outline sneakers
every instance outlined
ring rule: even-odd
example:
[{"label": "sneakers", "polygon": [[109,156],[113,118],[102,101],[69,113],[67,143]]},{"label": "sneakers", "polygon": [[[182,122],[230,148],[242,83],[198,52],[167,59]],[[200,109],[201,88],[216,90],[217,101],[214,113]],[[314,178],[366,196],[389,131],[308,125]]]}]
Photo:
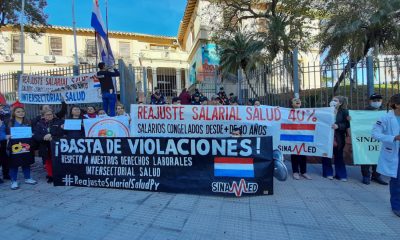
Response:
[{"label": "sneakers", "polygon": [[368,185],[370,184],[370,178],[368,177],[363,177],[362,183]]},{"label": "sneakers", "polygon": [[326,178],[330,180],[333,180],[334,179],[333,176],[327,176]]},{"label": "sneakers", "polygon": [[28,184],[34,185],[37,184],[37,181],[34,180],[30,178],[31,179],[25,179],[25,183]]},{"label": "sneakers", "polygon": [[300,176],[299,173],[293,173],[293,178],[296,180],[300,180]]},{"label": "sneakers", "polygon": [[53,183],[53,177],[50,177],[50,175],[47,179],[47,183]]},{"label": "sneakers", "polygon": [[312,180],[312,178],[306,173],[300,175],[302,176],[302,177],[308,180]]},{"label": "sneakers", "polygon": [[13,181],[11,183],[11,189],[14,190],[18,189],[19,188],[18,183],[19,182]]},{"label": "sneakers", "polygon": [[341,179],[340,180],[340,181],[345,182],[349,181],[346,179],[348,178],[343,178]]},{"label": "sneakers", "polygon": [[380,176],[378,177],[372,177],[372,179],[371,180],[381,185],[388,185],[387,181],[386,183]]}]

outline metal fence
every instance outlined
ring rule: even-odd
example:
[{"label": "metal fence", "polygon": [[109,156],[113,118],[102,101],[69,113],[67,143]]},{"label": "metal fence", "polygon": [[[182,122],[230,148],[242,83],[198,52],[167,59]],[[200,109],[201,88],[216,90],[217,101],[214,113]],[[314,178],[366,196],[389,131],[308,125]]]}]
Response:
[{"label": "metal fence", "polygon": [[[12,72],[5,74],[0,74],[0,92],[5,95],[8,102],[13,102],[17,100],[18,80],[19,72]],[[74,71],[73,67],[71,65],[70,67],[60,68],[48,70],[41,71],[29,73],[33,75],[46,76],[69,76],[73,75]],[[25,104],[25,108],[27,116],[31,118],[40,114],[40,105],[34,104]],[[97,68],[95,65],[86,64],[88,65],[80,65],[79,70],[80,73],[83,74],[95,72]],[[98,108],[102,106],[99,104],[79,104],[80,107],[85,108],[90,105],[90,106],[94,106]],[[57,112],[61,107],[61,103],[56,105],[49,105]]]},{"label": "metal fence", "polygon": [[[307,62],[300,62],[296,68],[293,61],[278,60],[271,64],[260,66],[244,74],[242,70],[235,74],[222,75],[219,71],[214,78],[208,78],[192,87],[192,89],[197,88],[205,95],[209,97],[218,93],[220,87],[224,87],[226,94],[233,93],[238,97],[241,104],[247,104],[250,100],[255,99],[259,100],[262,104],[287,107],[291,98],[295,96],[295,93],[299,93],[301,99],[304,107],[327,107],[332,97],[340,95],[348,98],[349,108],[356,110],[364,109],[368,103],[368,97],[373,93],[381,94],[384,99],[384,103],[388,101],[392,95],[399,93],[400,69],[400,61],[395,55],[376,58],[369,57],[356,63],[345,59],[333,63]],[[296,89],[296,82],[300,88]],[[297,75],[293,69],[297,69]]]}]

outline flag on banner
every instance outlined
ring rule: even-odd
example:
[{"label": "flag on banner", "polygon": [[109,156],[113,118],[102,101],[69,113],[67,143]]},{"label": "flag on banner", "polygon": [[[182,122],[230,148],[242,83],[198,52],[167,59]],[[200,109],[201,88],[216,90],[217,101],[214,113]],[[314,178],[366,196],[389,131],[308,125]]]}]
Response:
[{"label": "flag on banner", "polygon": [[222,158],[217,156],[214,160],[214,176],[219,177],[250,177],[254,178],[254,168],[253,159],[251,158],[234,158],[226,157]]},{"label": "flag on banner", "polygon": [[94,28],[96,32],[97,46],[101,56],[101,60],[108,66],[113,66],[115,63],[114,56],[113,56],[108,37],[106,32],[106,28],[104,26],[99,6],[98,0],[93,0],[93,8],[91,20],[91,26]]},{"label": "flag on banner", "polygon": [[283,141],[289,141],[308,142],[314,142],[314,135],[316,127],[316,125],[314,124],[286,124],[282,123],[281,126],[282,133],[280,135],[280,140]]}]

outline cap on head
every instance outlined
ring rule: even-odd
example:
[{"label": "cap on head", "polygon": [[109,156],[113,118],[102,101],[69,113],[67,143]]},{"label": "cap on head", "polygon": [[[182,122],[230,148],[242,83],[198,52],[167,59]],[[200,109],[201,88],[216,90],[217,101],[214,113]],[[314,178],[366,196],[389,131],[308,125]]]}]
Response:
[{"label": "cap on head", "polygon": [[17,100],[18,101],[16,101],[12,104],[11,105],[12,108],[24,108],[24,104],[23,104]]},{"label": "cap on head", "polygon": [[103,69],[105,67],[105,63],[103,62],[99,62],[98,64],[98,68],[101,69]]},{"label": "cap on head", "polygon": [[382,95],[376,94],[375,93],[373,94],[369,97],[369,100],[382,99],[383,99]]}]

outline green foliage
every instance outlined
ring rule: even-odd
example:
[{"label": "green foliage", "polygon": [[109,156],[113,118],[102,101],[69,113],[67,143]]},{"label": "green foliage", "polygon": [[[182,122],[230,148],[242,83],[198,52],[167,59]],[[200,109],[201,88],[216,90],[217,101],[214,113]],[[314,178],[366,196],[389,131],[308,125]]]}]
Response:
[{"label": "green foliage", "polygon": [[254,89],[247,76],[249,71],[260,61],[262,55],[262,51],[264,46],[263,42],[255,39],[253,35],[247,34],[241,32],[236,32],[233,36],[218,40],[218,44],[220,47],[219,54],[220,52],[220,63],[222,70],[223,74],[236,73],[240,69],[244,70],[245,77],[250,88],[254,95],[258,96],[257,95]]},{"label": "green foliage", "polygon": [[325,15],[324,11],[314,8],[314,4],[315,0],[273,0],[269,1],[261,0],[209,0],[213,5],[223,9],[221,13],[224,19],[223,24],[217,27],[212,27],[214,33],[214,40],[218,40],[225,37],[235,31],[244,31],[246,27],[250,27],[249,32],[256,33],[257,37],[260,41],[264,42],[266,51],[266,60],[272,61],[281,53],[286,54],[290,53],[296,47],[303,51],[309,50],[310,36],[310,32],[315,26],[309,21]]},{"label": "green foliage", "polygon": [[320,33],[317,40],[321,45],[321,53],[328,52],[326,60],[331,61],[336,59],[344,54],[349,56],[349,58],[357,62],[366,56],[370,49],[382,50],[390,48],[396,50],[400,49],[400,31],[399,20],[400,0],[335,0],[328,3],[326,7],[329,17],[322,21]]},{"label": "green foliage", "polygon": [[[29,32],[33,38],[37,37],[43,32],[43,28],[37,26],[47,26],[47,16],[44,12],[44,8],[48,5],[46,0],[25,0],[25,12],[24,10],[25,18],[24,22],[25,26],[25,31]],[[21,0],[0,0],[0,29],[6,25],[11,26],[16,29],[18,29],[20,24],[21,4]]]}]

